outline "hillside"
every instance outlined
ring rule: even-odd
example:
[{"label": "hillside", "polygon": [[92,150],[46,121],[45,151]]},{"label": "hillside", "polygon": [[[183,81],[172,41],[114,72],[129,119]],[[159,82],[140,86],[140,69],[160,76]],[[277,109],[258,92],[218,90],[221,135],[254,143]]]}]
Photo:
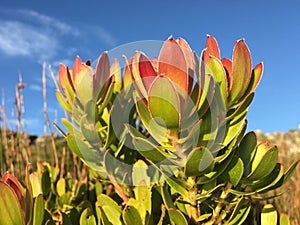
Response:
[{"label": "hillside", "polygon": [[283,152],[288,152],[291,154],[299,154],[299,159],[300,157],[300,130],[290,130],[287,132],[283,133],[279,132],[269,133],[264,134],[259,130],[258,130],[254,132],[257,134],[258,142],[267,142],[271,145],[275,145],[279,147],[280,152],[285,151]]}]

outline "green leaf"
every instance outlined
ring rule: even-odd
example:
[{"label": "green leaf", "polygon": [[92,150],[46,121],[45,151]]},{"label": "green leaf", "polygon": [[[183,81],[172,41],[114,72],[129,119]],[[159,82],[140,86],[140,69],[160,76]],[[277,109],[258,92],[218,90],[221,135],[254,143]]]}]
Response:
[{"label": "green leaf", "polygon": [[132,206],[128,206],[124,209],[123,214],[123,219],[126,225],[142,225],[144,224],[142,220],[138,210],[134,207]]},{"label": "green leaf", "polygon": [[73,135],[68,135],[67,140],[68,145],[71,150],[83,161],[90,167],[95,170],[102,170],[103,154],[104,153],[101,153],[99,148],[95,148],[91,146],[88,142],[83,141]]},{"label": "green leaf", "polygon": [[86,208],[83,212],[80,217],[80,225],[96,225],[96,220],[91,210],[92,209]]},{"label": "green leaf", "polygon": [[145,186],[150,184],[150,179],[147,173],[148,167],[148,166],[144,161],[140,160],[139,160],[133,165],[132,178],[133,186]]},{"label": "green leaf", "polygon": [[273,190],[279,188],[277,187],[281,187],[284,184],[290,179],[294,172],[299,162],[300,161],[297,161],[293,163],[284,174],[280,180],[273,186],[268,190]]},{"label": "green leaf", "polygon": [[166,127],[164,127],[158,124],[156,120],[153,119],[148,108],[146,106],[142,100],[137,100],[135,97],[135,100],[137,112],[142,122],[146,129],[157,142],[160,143],[164,140],[165,140],[167,134],[167,130]]},{"label": "green leaf", "polygon": [[180,111],[179,98],[175,88],[171,81],[166,77],[162,76],[156,78],[153,82],[150,88],[149,92],[148,101],[148,106],[153,119],[154,117],[158,123],[163,126],[166,126],[167,129],[178,128],[180,125]]},{"label": "green leaf", "polygon": [[237,156],[238,156],[242,159],[244,166],[244,174],[247,175],[250,173],[250,169],[251,163],[253,160],[254,155],[255,157],[257,141],[256,134],[253,132],[248,132],[243,138],[237,150]]},{"label": "green leaf", "polygon": [[[149,218],[149,217],[151,214],[152,206],[152,202],[151,200],[152,194],[151,190],[152,188],[149,183],[144,183],[146,182],[142,179],[138,187],[137,185],[134,189],[135,199],[136,200],[134,205],[133,206],[138,210],[142,220],[148,222]],[[143,161],[139,160],[134,166],[139,166],[143,167],[146,165]],[[146,176],[148,176],[145,174],[141,177]],[[143,174],[146,171],[142,171]],[[129,202],[128,205],[130,205]]]},{"label": "green leaf", "polygon": [[84,107],[84,112],[85,112],[87,116],[86,118],[88,122],[89,120],[89,122],[94,124],[97,120],[98,116],[97,114],[98,112],[96,102],[93,100],[91,100],[87,102]]},{"label": "green leaf", "polygon": [[109,86],[108,85],[108,90],[106,92],[104,96],[101,96],[102,98],[101,97],[97,103],[97,104],[101,104],[100,105],[98,109],[98,112],[100,115],[110,102],[112,98],[113,94],[114,87],[114,83],[112,83],[112,78],[111,76],[108,84]]},{"label": "green leaf", "polygon": [[199,177],[197,183],[200,184],[204,184],[208,183],[212,181],[221,175],[230,163],[234,154],[233,150],[228,157],[223,161],[221,163],[217,162],[216,161],[215,166],[212,171]]},{"label": "green leaf", "polygon": [[261,217],[261,224],[264,225],[277,225],[277,212],[273,205],[271,204],[265,204],[262,210]]},{"label": "green leaf", "polygon": [[168,184],[174,191],[175,192],[179,193],[183,198],[187,198],[188,196],[188,189],[189,191],[192,187],[189,183],[179,179],[179,178],[174,177],[170,177],[165,179]]},{"label": "green leaf", "polygon": [[245,113],[239,114],[239,115],[235,117],[227,123],[227,128],[226,135],[223,142],[223,146],[227,146],[238,134],[241,129],[242,129],[246,119],[247,111],[243,112]]},{"label": "green leaf", "polygon": [[240,225],[244,222],[247,217],[249,213],[251,208],[251,204],[250,201],[244,198],[241,198],[236,205],[233,212],[232,213],[228,221],[229,222],[225,224],[228,225]]},{"label": "green leaf", "polygon": [[217,139],[218,131],[220,127],[220,118],[221,120],[223,116],[223,108],[224,110],[222,103],[220,104],[219,96],[219,92],[216,92],[212,101],[209,106],[209,107],[206,112],[202,117],[202,120],[200,128],[198,140],[198,145],[196,146],[204,146],[210,149],[211,153],[212,152],[217,148],[213,146],[215,145],[219,146],[221,144],[215,139]]},{"label": "green leaf", "polygon": [[275,167],[271,173],[268,176],[257,182],[253,183],[250,188],[253,192],[257,192],[258,193],[267,190],[271,187],[275,185],[282,178],[284,174],[284,170],[282,165],[279,163],[277,163]]},{"label": "green leaf", "polygon": [[114,225],[114,224],[110,222],[110,221],[106,215],[102,207],[97,205],[96,203],[97,209],[98,214],[97,212],[98,219],[99,221],[99,217],[102,223],[100,224],[107,225]]},{"label": "green leaf", "polygon": [[146,224],[148,224],[150,217],[152,209],[152,201],[151,197],[152,197],[151,187],[149,186],[138,186],[134,188],[135,199],[131,198],[129,200],[127,204],[128,206],[132,206],[136,208],[138,211],[143,221],[145,221]]},{"label": "green leaf", "polygon": [[80,128],[83,135],[89,143],[93,144],[94,145],[102,145],[101,142],[98,132],[95,129],[95,124],[88,121],[87,115],[84,116],[82,116],[80,123]]},{"label": "green leaf", "polygon": [[274,199],[279,197],[286,193],[287,192],[281,192],[278,194],[274,194],[271,196],[267,196],[263,195],[265,196],[261,196],[255,195],[251,196],[251,200],[256,201],[265,201]]},{"label": "green leaf", "polygon": [[121,209],[115,201],[106,195],[102,194],[97,197],[97,199],[96,206],[101,208],[106,217],[111,224],[116,225],[122,225],[121,218],[122,211]]},{"label": "green leaf", "polygon": [[252,69],[252,65],[251,58],[249,50],[244,41],[245,40],[239,40],[236,44],[234,48],[233,55],[233,84],[230,97],[230,103],[234,103],[241,98],[244,94],[247,88],[250,81],[250,78]]},{"label": "green leaf", "polygon": [[256,155],[255,155],[252,163],[251,164],[251,172],[246,178],[247,181],[252,181],[259,180],[269,175],[273,170],[276,165],[278,157],[278,151],[277,147],[270,148],[269,146],[263,143],[264,144],[260,144],[257,148]]},{"label": "green leaf", "polygon": [[60,178],[57,183],[56,185],[56,189],[58,196],[61,196],[59,197],[63,196],[66,192],[66,182],[64,178]]},{"label": "green leaf", "polygon": [[[221,188],[224,187],[224,183],[223,185],[222,183],[216,186],[215,186],[216,184],[215,179],[213,182],[204,184],[202,187],[203,187],[203,189],[201,193],[196,195],[196,200],[199,200],[197,201],[202,202],[208,198],[212,195],[212,193]],[[213,184],[213,186],[210,185]]]},{"label": "green leaf", "polygon": [[201,88],[200,92],[201,92],[200,100],[197,108],[199,117],[200,119],[205,114],[208,108],[209,108],[214,97],[215,89],[215,82],[212,76],[210,75],[205,74],[203,77],[204,78],[203,80],[204,84],[202,83],[198,84]]},{"label": "green leaf", "polygon": [[197,222],[201,222],[208,219],[212,216],[212,213],[207,213],[209,214],[204,214],[197,218]]},{"label": "green leaf", "polygon": [[168,162],[170,162],[168,158],[170,157],[170,155],[162,150],[157,146],[156,146],[147,140],[143,138],[139,137],[135,137],[134,139],[133,137],[133,144],[137,151],[144,157],[154,163],[158,163],[164,161],[167,163]]},{"label": "green leaf", "polygon": [[86,69],[81,71],[80,73],[86,73],[84,74],[83,74],[81,79],[79,83],[77,84],[77,88],[76,93],[82,104],[85,105],[88,101],[93,100],[93,75],[90,69]]},{"label": "green leaf", "polygon": [[72,113],[72,108],[66,100],[62,95],[60,91],[58,90],[56,90],[56,97],[61,106],[68,112]]},{"label": "green leaf", "polygon": [[112,110],[111,110],[108,117],[108,123],[107,134],[105,142],[104,149],[108,149],[111,144],[116,140],[116,136],[114,128],[112,124],[111,118]]},{"label": "green leaf", "polygon": [[77,143],[77,139],[73,134],[72,136],[71,134],[67,136],[67,143],[72,152],[76,154],[79,158],[83,158],[80,148],[79,148]]},{"label": "green leaf", "polygon": [[210,56],[209,60],[207,64],[206,71],[207,74],[211,74],[214,78],[220,89],[221,94],[223,102],[226,106],[227,98],[227,82],[226,73],[223,66],[221,60],[213,56]]},{"label": "green leaf", "polygon": [[259,83],[262,76],[263,70],[263,63],[260,63],[256,65],[256,66],[252,71],[250,82],[244,95],[242,98],[246,97],[247,96],[252,92],[254,92],[256,88]]},{"label": "green leaf", "polygon": [[161,192],[162,198],[167,209],[175,208],[174,202],[173,201],[170,195],[169,189],[167,184],[165,182],[161,187]]},{"label": "green leaf", "polygon": [[114,157],[113,153],[110,151],[106,151],[104,155],[104,166],[107,173],[108,174],[114,176],[115,173],[117,169],[120,164],[120,161]]},{"label": "green leaf", "polygon": [[76,136],[80,134],[80,131],[76,128],[74,126],[70,121],[64,118],[62,118],[61,121],[64,126],[70,134],[76,134]]},{"label": "green leaf", "polygon": [[280,216],[280,225],[290,225],[290,221],[288,215],[285,213],[281,213]]},{"label": "green leaf", "polygon": [[234,156],[229,165],[223,173],[222,178],[223,180],[228,181],[234,186],[235,186],[238,184],[242,177],[244,172],[244,168],[243,161],[239,158]]},{"label": "green leaf", "polygon": [[41,182],[40,184],[40,179],[37,174],[38,173],[34,172],[29,175],[30,181],[32,188],[32,197],[34,198],[38,196],[38,195],[42,193]]},{"label": "green leaf", "polygon": [[172,208],[168,210],[168,212],[170,219],[172,225],[188,225],[188,223],[185,217],[178,209]]},{"label": "green leaf", "polygon": [[37,196],[34,203],[33,221],[33,225],[42,225],[44,214],[44,202],[43,195],[41,194]]},{"label": "green leaf", "polygon": [[242,114],[244,114],[247,110],[248,112],[248,109],[254,97],[254,92],[253,92],[247,96],[238,107],[239,108],[235,109],[233,113],[229,115],[229,116],[225,119],[230,120],[234,118],[237,117]]},{"label": "green leaf", "polygon": [[103,52],[99,58],[99,59],[96,66],[96,70],[94,75],[93,80],[94,97],[97,98],[103,90],[111,75],[110,70],[111,69],[109,59],[107,52]]},{"label": "green leaf", "polygon": [[41,182],[42,192],[44,196],[46,196],[50,193],[51,189],[51,182],[50,175],[48,170],[46,170],[41,173]]},{"label": "green leaf", "polygon": [[185,174],[187,177],[192,176],[200,176],[205,173],[212,169],[214,163],[214,159],[211,153],[207,148],[203,147],[199,147],[193,150],[192,150],[188,157],[184,170]]},{"label": "green leaf", "polygon": [[151,187],[149,186],[139,186],[134,188],[134,192],[136,200],[138,201],[149,214],[151,214],[151,195],[152,195],[151,191]]},{"label": "green leaf", "polygon": [[69,82],[66,82],[66,88],[65,95],[67,99],[68,102],[73,104],[74,99],[75,97],[74,88],[70,77],[68,78],[70,78]]},{"label": "green leaf", "polygon": [[25,225],[24,217],[26,212],[22,212],[20,202],[19,202],[17,197],[13,190],[6,184],[1,181],[0,182],[0,211],[0,224],[3,225]]}]

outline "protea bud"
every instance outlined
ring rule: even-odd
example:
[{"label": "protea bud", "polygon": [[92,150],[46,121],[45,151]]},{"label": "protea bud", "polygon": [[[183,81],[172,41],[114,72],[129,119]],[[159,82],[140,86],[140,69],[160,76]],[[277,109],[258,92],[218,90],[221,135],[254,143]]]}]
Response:
[{"label": "protea bud", "polygon": [[243,39],[237,41],[233,51],[232,60],[226,58],[220,59],[220,51],[217,43],[215,38],[211,36],[208,36],[206,46],[204,61],[208,68],[208,72],[215,71],[214,75],[222,90],[221,91],[223,94],[227,104],[228,108],[237,106],[250,94],[254,91],[258,84],[261,78],[263,70],[263,64],[261,63],[257,64],[253,70],[252,67],[252,62],[250,52],[248,48]]},{"label": "protea bud", "polygon": [[195,67],[196,64],[194,54],[187,43],[181,38],[174,40],[171,36],[162,46],[158,59],[150,60],[143,52],[137,52],[134,57],[132,63],[132,73],[134,82],[139,98],[147,108],[152,118],[158,123],[166,127],[167,129],[176,130],[180,129],[187,118],[187,115],[191,115],[191,95],[193,90],[193,86]]},{"label": "protea bud", "polygon": [[105,51],[100,57],[96,67],[95,72],[91,66],[90,60],[85,62],[87,63],[83,63],[79,56],[77,56],[72,69],[70,69],[65,65],[61,64],[58,75],[59,79],[59,83],[62,91],[62,95],[57,89],[57,97],[61,104],[68,112],[73,113],[74,107],[84,108],[86,104],[90,101],[97,102],[101,104],[108,94],[113,80],[113,76],[110,76],[110,65],[108,57]]}]

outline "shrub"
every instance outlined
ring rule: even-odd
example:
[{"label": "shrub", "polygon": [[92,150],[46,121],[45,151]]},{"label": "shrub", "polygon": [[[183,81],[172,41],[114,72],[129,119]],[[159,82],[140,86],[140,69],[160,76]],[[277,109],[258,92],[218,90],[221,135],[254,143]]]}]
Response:
[{"label": "shrub", "polygon": [[[38,172],[26,175],[26,201],[17,181],[12,177],[8,183],[5,175],[0,182],[0,189],[10,195],[1,195],[0,208],[13,207],[18,209],[17,220],[9,220],[4,217],[0,217],[1,224],[54,224],[58,222],[66,224],[203,224],[207,225],[220,224],[241,224],[246,223],[277,224],[277,220],[282,224],[288,224],[287,215],[281,214],[279,220],[275,208],[269,204],[264,205],[259,211],[255,202],[275,197],[266,194],[283,185],[291,176],[298,162],[293,163],[286,172],[278,161],[278,149],[265,143],[258,143],[254,132],[246,133],[247,113],[263,71],[263,64],[260,63],[253,68],[249,49],[243,40],[236,41],[231,59],[220,59],[220,52],[215,38],[208,36],[206,46],[199,58],[190,48],[187,42],[181,38],[175,39],[171,37],[163,43],[158,57],[151,60],[143,52],[137,51],[133,57],[125,60],[126,64],[122,70],[116,59],[111,66],[107,52],[102,53],[94,70],[89,60],[84,63],[78,56],[72,69],[61,64],[58,76],[60,87],[56,92],[58,101],[71,117],[61,119],[68,133],[58,128],[67,141],[69,148],[91,169],[93,180],[78,181],[67,174],[64,179],[57,168],[53,168],[47,164],[38,164]],[[8,196],[14,206],[6,205]]]}]

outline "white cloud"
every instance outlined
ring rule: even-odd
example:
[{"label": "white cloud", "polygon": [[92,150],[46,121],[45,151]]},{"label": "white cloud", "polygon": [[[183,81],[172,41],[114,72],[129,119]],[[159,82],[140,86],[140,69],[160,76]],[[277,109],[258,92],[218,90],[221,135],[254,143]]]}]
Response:
[{"label": "white cloud", "polygon": [[0,13],[6,14],[6,19],[0,19],[0,53],[4,53],[6,55],[16,57],[26,57],[34,60],[41,64],[46,61],[54,66],[59,66],[58,59],[67,59],[60,62],[73,65],[73,63],[70,64],[69,56],[73,62],[77,52],[88,52],[83,46],[79,46],[81,50],[73,47],[71,43],[83,43],[89,45],[91,40],[87,40],[87,32],[89,38],[93,39],[95,38],[107,45],[109,47],[115,47],[117,43],[117,40],[113,34],[100,25],[95,26],[91,25],[82,24],[75,27],[65,22],[50,16],[31,10],[24,9],[10,10],[6,9],[2,10],[0,8]]},{"label": "white cloud", "polygon": [[19,56],[37,59],[36,61],[41,62],[53,58],[57,53],[62,44],[60,38],[64,36],[73,37],[79,36],[79,31],[74,27],[53,17],[41,14],[35,11],[31,10],[19,9],[21,10],[1,10],[8,15],[6,20],[0,20],[0,51],[10,56]]},{"label": "white cloud", "polygon": [[43,91],[42,86],[37,84],[30,84],[28,87],[29,89],[34,91],[41,92]]},{"label": "white cloud", "polygon": [[62,33],[71,34],[77,36],[79,35],[79,31],[77,29],[66,23],[49,16],[42,14],[39,13],[35,11],[31,10],[23,9],[19,9],[21,10],[16,10],[15,13],[30,21],[30,22],[39,23],[43,25],[44,26],[60,31]]},{"label": "white cloud", "polygon": [[42,59],[47,59],[52,56],[54,52],[58,46],[57,40],[46,33],[41,32],[39,29],[24,23],[16,21],[0,21],[0,49],[6,54],[12,56],[27,56]]}]

